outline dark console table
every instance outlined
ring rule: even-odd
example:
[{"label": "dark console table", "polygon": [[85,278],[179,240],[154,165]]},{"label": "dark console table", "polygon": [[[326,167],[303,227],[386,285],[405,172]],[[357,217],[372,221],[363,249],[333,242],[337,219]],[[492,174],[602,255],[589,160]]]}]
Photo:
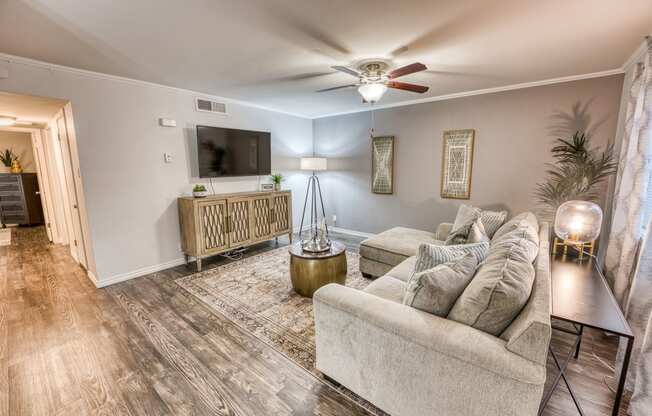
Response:
[{"label": "dark console table", "polygon": [[550,353],[559,371],[550,390],[544,397],[539,413],[541,414],[557,385],[562,378],[580,414],[584,415],[582,408],[565,374],[566,368],[571,359],[578,357],[581,345],[583,329],[587,327],[626,338],[627,342],[626,350],[619,380],[612,412],[614,416],[618,415],[633,344],[634,336],[630,327],[624,317],[617,302],[604,277],[594,261],[590,258],[579,259],[559,254],[551,257],[552,312],[551,317],[571,324],[573,329],[553,326],[553,330],[557,330],[575,335],[576,339],[573,347],[563,363],[550,347]]},{"label": "dark console table", "polygon": [[4,225],[8,224],[29,225],[44,224],[44,218],[39,191],[38,180],[35,173],[22,173],[20,174],[0,174],[0,222]]}]

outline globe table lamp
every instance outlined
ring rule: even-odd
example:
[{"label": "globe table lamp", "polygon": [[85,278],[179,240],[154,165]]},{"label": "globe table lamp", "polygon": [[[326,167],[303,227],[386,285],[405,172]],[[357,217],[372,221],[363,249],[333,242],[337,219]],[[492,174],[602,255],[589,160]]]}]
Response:
[{"label": "globe table lamp", "polygon": [[587,201],[572,200],[566,202],[559,206],[556,213],[554,226],[554,230],[556,235],[553,247],[553,255],[556,254],[558,245],[564,247],[563,255],[568,254],[568,247],[571,247],[578,251],[580,260],[583,258],[585,248],[589,248],[589,255],[593,256],[595,245],[595,241],[599,235],[603,216],[602,210],[597,204]]},{"label": "globe table lamp", "polygon": [[[323,252],[329,250],[331,246],[322,195],[319,180],[315,173],[318,171],[323,171],[327,169],[327,159],[322,157],[303,157],[300,162],[301,170],[313,171],[308,182],[299,232],[302,249],[309,252]],[[304,238],[303,228],[304,224],[304,220],[308,206],[308,200],[310,200],[310,226],[307,238]]]}]

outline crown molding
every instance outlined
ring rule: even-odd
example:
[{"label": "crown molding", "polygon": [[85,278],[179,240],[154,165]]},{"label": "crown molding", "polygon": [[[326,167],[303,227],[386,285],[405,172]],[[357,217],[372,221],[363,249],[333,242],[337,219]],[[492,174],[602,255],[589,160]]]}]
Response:
[{"label": "crown molding", "polygon": [[639,46],[626,61],[622,66],[623,72],[627,72],[638,60],[640,60],[648,49],[649,48],[647,40],[644,40]]},{"label": "crown molding", "polygon": [[109,80],[162,89],[225,102],[306,119],[320,119],[330,117],[371,111],[381,109],[393,108],[412,105],[502,92],[595,78],[605,77],[625,73],[630,66],[643,55],[646,49],[646,42],[643,42],[620,68],[603,71],[514,84],[489,88],[442,95],[425,98],[373,106],[368,108],[361,108],[345,111],[312,116],[285,111],[249,102],[161,84],[71,67],[46,62],[0,52],[0,61],[6,61],[10,63],[30,66],[70,73],[100,79]]},{"label": "crown molding", "polygon": [[53,71],[59,71],[99,79],[115,81],[131,84],[156,88],[187,94],[203,98],[210,99],[243,106],[292,116],[305,119],[311,119],[311,117],[304,115],[281,110],[249,102],[226,97],[219,96],[206,93],[152,82],[92,71],[66,66],[4,53],[0,52],[0,61],[4,61],[12,64],[16,64],[41,68]]},{"label": "crown molding", "polygon": [[569,82],[588,79],[604,77],[625,73],[623,68],[616,69],[577,75],[547,79],[543,80],[521,83],[476,90],[462,92],[400,102],[381,105],[375,105],[369,108],[363,108],[313,117],[313,119],[318,119],[342,115],[364,112],[368,112],[373,110],[399,107],[425,103],[468,97],[472,96],[496,93],[542,86]]}]

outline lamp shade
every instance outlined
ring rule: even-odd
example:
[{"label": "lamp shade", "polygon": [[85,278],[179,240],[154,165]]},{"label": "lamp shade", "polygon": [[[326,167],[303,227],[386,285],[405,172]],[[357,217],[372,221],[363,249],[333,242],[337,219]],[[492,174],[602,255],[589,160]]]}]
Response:
[{"label": "lamp shade", "polygon": [[370,83],[366,84],[362,84],[358,89],[358,91],[367,103],[374,103],[380,100],[387,89],[387,85],[376,83]]},{"label": "lamp shade", "polygon": [[597,238],[600,232],[603,215],[601,208],[597,204],[586,201],[572,200],[574,201],[568,201],[559,206],[556,213],[554,228],[556,235],[563,240],[579,244],[592,242]]},{"label": "lamp shade", "polygon": [[327,159],[320,157],[303,157],[300,162],[300,166],[301,170],[318,171],[322,171],[327,169]]}]

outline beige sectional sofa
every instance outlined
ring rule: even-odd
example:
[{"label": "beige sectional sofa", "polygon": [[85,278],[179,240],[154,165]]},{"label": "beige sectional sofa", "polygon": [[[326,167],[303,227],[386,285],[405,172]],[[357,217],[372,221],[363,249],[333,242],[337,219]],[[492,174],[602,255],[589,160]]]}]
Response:
[{"label": "beige sectional sofa", "polygon": [[[362,291],[332,283],[317,291],[314,296],[316,335],[316,366],[323,373],[393,416],[456,415],[472,416],[477,415],[524,416],[537,414],[545,382],[547,350],[550,337],[550,299],[549,240],[547,223],[539,226],[539,253],[533,264],[535,268],[534,284],[528,301],[520,313],[498,337],[466,325],[401,304],[406,284],[414,267],[416,250],[421,239],[441,242],[449,225],[440,226],[439,235],[396,229],[381,234],[382,238],[367,249],[368,272],[381,273],[385,269],[389,270]],[[406,239],[399,244],[393,245],[402,236]]]},{"label": "beige sectional sofa", "polygon": [[453,225],[452,223],[443,223],[438,226],[436,233],[403,227],[396,227],[383,232],[363,241],[360,245],[360,271],[367,277],[378,277],[384,275],[397,265],[408,258],[415,255],[420,244],[424,243],[435,244],[443,244]]}]

